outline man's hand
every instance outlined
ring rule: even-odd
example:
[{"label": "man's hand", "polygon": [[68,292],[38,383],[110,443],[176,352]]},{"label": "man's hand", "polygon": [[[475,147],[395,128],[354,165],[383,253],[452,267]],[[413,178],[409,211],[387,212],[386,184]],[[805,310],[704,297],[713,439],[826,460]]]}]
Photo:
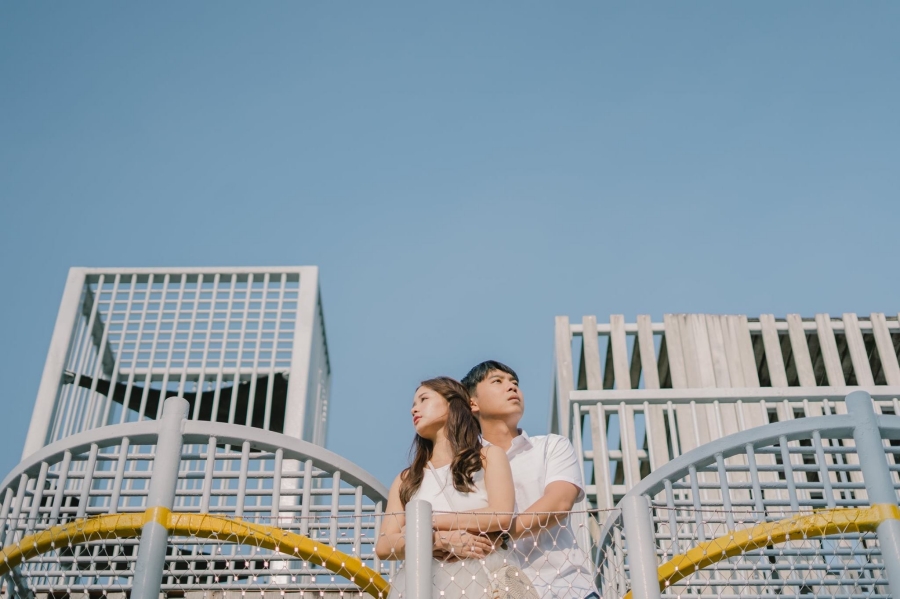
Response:
[{"label": "man's hand", "polygon": [[466,558],[481,558],[490,553],[494,550],[494,546],[490,539],[483,536],[470,533],[466,531],[452,530],[450,531],[434,531],[433,536],[433,554],[435,558],[440,559],[449,558],[449,562]]}]

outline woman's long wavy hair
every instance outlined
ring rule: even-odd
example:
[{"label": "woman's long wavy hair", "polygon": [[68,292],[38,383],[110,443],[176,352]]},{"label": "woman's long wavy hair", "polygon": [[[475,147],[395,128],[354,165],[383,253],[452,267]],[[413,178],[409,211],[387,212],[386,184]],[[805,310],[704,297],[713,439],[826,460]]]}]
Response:
[{"label": "woman's long wavy hair", "polygon": [[[424,381],[420,384],[443,396],[449,403],[449,412],[446,430],[448,438],[454,457],[451,463],[450,470],[454,488],[463,493],[474,491],[474,474],[483,468],[481,456],[480,424],[469,408],[469,395],[465,387],[459,382],[449,377],[438,377]],[[400,498],[404,507],[419,488],[423,480],[425,468],[433,453],[433,442],[416,434],[410,450],[410,466],[401,473]]]}]

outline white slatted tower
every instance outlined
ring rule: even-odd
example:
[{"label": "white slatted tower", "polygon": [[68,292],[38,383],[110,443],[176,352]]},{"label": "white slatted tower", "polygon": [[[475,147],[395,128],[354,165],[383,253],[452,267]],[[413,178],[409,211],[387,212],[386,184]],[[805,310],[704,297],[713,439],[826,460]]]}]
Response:
[{"label": "white slatted tower", "polygon": [[585,316],[581,323],[570,323],[569,317],[556,317],[554,397],[551,405],[550,428],[572,439],[584,461],[590,503],[599,508],[610,508],[646,475],[681,454],[732,433],[776,421],[846,412],[843,402],[835,399],[861,387],[875,396],[877,410],[887,414],[899,414],[900,378],[900,323],[898,317],[877,313],[865,316],[845,312],[839,319],[823,313],[807,319],[793,313],[784,319],[765,314],[753,319],[744,315],[666,314],[661,323],[643,315],[628,323],[622,315],[612,315],[607,323],[598,323],[595,316]]},{"label": "white slatted tower", "polygon": [[71,268],[66,285],[23,452],[23,458],[51,442],[97,427],[160,417],[164,397],[179,395],[191,401],[190,419],[224,422],[263,428],[324,446],[330,372],[316,267],[278,267],[274,268]]}]

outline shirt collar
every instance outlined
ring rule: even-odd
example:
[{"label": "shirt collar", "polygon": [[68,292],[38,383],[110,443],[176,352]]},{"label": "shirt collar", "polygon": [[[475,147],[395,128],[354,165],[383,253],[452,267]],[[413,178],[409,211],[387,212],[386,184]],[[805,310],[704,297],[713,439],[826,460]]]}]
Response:
[{"label": "shirt collar", "polygon": [[[519,434],[513,438],[510,448],[506,452],[509,458],[534,447],[527,433],[522,428],[517,429]],[[492,444],[482,437],[481,439],[483,446],[491,446]]]}]

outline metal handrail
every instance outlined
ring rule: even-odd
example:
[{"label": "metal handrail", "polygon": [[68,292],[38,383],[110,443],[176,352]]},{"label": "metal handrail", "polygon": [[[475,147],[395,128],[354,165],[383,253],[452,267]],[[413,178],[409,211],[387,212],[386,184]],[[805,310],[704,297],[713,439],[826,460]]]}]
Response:
[{"label": "metal handrail", "polygon": [[[215,437],[219,442],[240,444],[246,441],[259,448],[274,451],[282,448],[285,459],[302,460],[313,459],[317,468],[332,474],[339,471],[343,480],[351,484],[361,486],[367,496],[375,500],[387,501],[388,489],[372,475],[343,457],[322,447],[297,438],[260,429],[241,425],[184,420],[183,431],[186,444],[207,442],[210,437]],[[103,427],[76,434],[44,447],[21,461],[0,483],[0,494],[16,482],[22,474],[34,475],[38,473],[43,462],[52,464],[62,461],[65,452],[77,454],[88,450],[94,444],[100,448],[117,445],[126,436],[132,444],[155,444],[160,428],[160,421],[154,420]]]}]

